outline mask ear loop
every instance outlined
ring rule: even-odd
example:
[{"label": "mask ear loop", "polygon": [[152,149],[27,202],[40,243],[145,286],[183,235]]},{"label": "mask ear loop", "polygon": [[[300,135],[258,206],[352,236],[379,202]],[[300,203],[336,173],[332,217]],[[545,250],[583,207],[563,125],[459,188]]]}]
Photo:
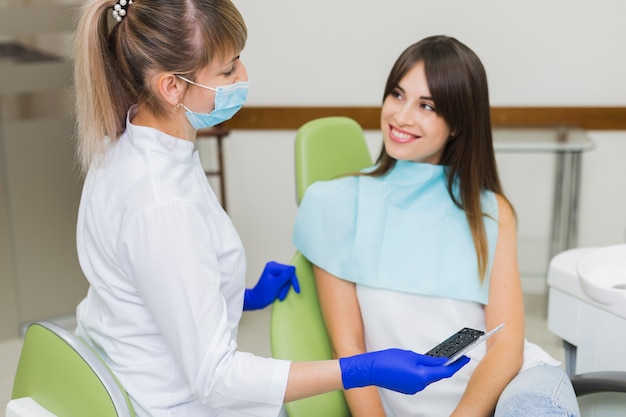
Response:
[{"label": "mask ear loop", "polygon": [[[174,112],[181,108],[182,107],[186,109],[186,107],[183,103],[181,99],[179,99],[177,103],[173,108],[173,110]],[[181,76],[177,75],[174,75],[178,78],[188,83],[196,84],[191,81]],[[183,98],[185,93],[183,91]]]},{"label": "mask ear loop", "polygon": [[204,85],[197,83],[179,75],[176,75],[178,78],[186,82],[199,87],[216,92],[217,92],[217,89],[215,88]]}]

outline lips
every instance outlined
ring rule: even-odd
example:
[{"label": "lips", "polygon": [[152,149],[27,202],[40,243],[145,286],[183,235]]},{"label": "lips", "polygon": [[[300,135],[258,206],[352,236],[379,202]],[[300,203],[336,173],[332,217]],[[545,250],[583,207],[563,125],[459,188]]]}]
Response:
[{"label": "lips", "polygon": [[420,137],[398,129],[393,127],[394,126],[390,126],[390,139],[395,142],[400,143],[406,143],[419,139]]}]

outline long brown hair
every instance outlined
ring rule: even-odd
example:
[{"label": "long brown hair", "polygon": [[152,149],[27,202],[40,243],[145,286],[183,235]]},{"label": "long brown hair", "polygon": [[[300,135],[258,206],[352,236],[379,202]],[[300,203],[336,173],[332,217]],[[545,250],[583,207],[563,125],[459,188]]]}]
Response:
[{"label": "long brown hair", "polygon": [[[502,189],[497,169],[492,138],[489,97],[486,72],[480,60],[472,50],[456,39],[448,36],[433,36],[424,39],[410,46],[402,53],[393,66],[388,78],[384,92],[383,101],[395,90],[406,73],[418,62],[423,62],[429,89],[438,113],[445,121],[453,134],[447,141],[440,162],[446,168],[448,192],[456,205],[465,212],[473,239],[478,261],[479,276],[484,279],[488,262],[488,247],[481,204],[481,192],[488,191],[503,195]],[[377,168],[368,175],[380,176],[390,171],[397,161],[389,155],[383,147],[377,161]],[[453,192],[458,183],[458,193]]]},{"label": "long brown hair", "polygon": [[132,104],[143,103],[157,116],[166,116],[166,108],[153,94],[148,85],[149,76],[159,72],[172,72],[192,79],[195,72],[209,64],[215,58],[223,58],[225,54],[242,50],[247,38],[247,30],[243,18],[230,0],[135,0],[127,6],[127,13],[119,23],[110,16],[117,0],[84,0],[75,36],[74,54],[75,64],[74,73],[78,138],[77,157],[83,172],[104,153],[108,141],[116,141],[125,129],[126,113]]}]

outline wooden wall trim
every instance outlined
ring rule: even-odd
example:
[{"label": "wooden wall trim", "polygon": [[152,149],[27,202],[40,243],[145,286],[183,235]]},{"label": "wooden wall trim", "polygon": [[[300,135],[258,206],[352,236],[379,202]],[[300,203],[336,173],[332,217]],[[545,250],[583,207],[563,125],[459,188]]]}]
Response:
[{"label": "wooden wall trim", "polygon": [[588,130],[626,130],[626,107],[513,107],[493,107],[492,112],[492,123],[494,127],[527,126],[559,126],[576,127]]},{"label": "wooden wall trim", "polygon": [[[559,126],[576,127],[588,130],[626,130],[626,107],[492,107],[492,122],[494,127],[534,127]],[[355,119],[366,130],[375,130],[380,128],[380,107],[262,107],[245,107],[231,120],[225,123],[226,128],[236,130],[296,130],[306,122],[317,118],[329,116],[346,116]]]}]

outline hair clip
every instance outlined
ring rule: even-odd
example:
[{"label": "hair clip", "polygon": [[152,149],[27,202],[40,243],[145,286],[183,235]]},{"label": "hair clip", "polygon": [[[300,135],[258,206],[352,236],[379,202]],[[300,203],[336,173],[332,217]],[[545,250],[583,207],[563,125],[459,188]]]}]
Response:
[{"label": "hair clip", "polygon": [[124,16],[126,15],[128,6],[129,5],[133,3],[133,0],[118,0],[118,2],[114,5],[112,13],[113,18],[118,22],[121,22]]}]

